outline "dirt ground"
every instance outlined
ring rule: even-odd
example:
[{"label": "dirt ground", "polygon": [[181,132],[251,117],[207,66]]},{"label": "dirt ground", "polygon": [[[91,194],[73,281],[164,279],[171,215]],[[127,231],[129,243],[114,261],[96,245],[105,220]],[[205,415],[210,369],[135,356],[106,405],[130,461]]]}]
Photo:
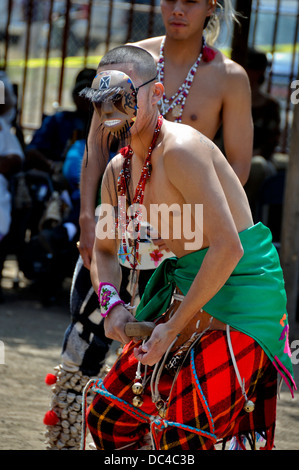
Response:
[{"label": "dirt ground", "polygon": [[[0,361],[0,450],[45,450],[45,427],[43,423],[44,414],[48,410],[50,401],[50,391],[44,381],[46,373],[53,373],[53,368],[59,364],[61,347],[64,332],[69,322],[68,302],[69,298],[69,282],[65,283],[64,289],[56,304],[46,308],[42,306],[34,293],[29,287],[21,283],[19,288],[13,288],[13,280],[15,273],[13,260],[6,262],[3,284],[6,302],[0,305],[0,345],[4,346],[4,360]],[[295,398],[291,399],[290,393],[283,387],[278,403],[276,439],[275,444],[277,450],[299,450],[299,392],[295,393]],[[299,364],[294,366],[297,387],[299,383]],[[299,327],[294,337],[299,339]]]}]

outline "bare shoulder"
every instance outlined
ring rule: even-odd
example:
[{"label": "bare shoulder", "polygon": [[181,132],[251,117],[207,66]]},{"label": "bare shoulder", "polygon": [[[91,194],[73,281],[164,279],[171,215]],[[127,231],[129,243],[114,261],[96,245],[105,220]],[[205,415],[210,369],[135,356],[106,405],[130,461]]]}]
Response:
[{"label": "bare shoulder", "polygon": [[123,156],[119,153],[118,153],[111,159],[107,165],[107,166],[106,170],[108,174],[112,172],[120,172],[122,168],[123,164]]},{"label": "bare shoulder", "polygon": [[231,86],[249,87],[249,82],[247,74],[244,68],[239,64],[232,60],[220,51],[219,50],[215,60],[215,65],[218,70],[219,75],[220,75],[224,85],[226,85],[228,90]]},{"label": "bare shoulder", "polygon": [[162,42],[163,36],[159,36],[159,37],[150,38],[133,43],[128,44],[130,45],[142,48],[152,54],[156,61],[158,60],[160,50],[161,42]]},{"label": "bare shoulder", "polygon": [[106,166],[102,181],[102,201],[109,200],[113,205],[117,205],[117,183],[119,175],[123,165],[123,158],[121,154],[118,154],[112,158]]},{"label": "bare shoulder", "polygon": [[123,164],[123,158],[121,154],[118,154],[112,158],[107,165],[105,171],[103,178],[103,183],[112,183],[112,181],[117,179],[122,168]]},{"label": "bare shoulder", "polygon": [[208,161],[208,156],[211,160],[213,154],[217,149],[216,145],[207,137],[189,125],[172,123],[167,121],[166,136],[164,143],[164,162],[165,168],[172,169],[176,167],[176,164],[183,163],[184,167],[194,164],[195,160],[198,163],[202,162],[203,164]]}]

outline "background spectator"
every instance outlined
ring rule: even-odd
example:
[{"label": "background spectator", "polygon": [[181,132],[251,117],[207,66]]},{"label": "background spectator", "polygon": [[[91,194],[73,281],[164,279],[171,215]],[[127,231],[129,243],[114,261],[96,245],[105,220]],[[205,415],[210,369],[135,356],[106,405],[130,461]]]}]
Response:
[{"label": "background spectator", "polygon": [[16,101],[12,86],[4,72],[1,72],[1,79],[4,86],[4,102],[0,102],[0,302],[4,301],[1,286],[2,272],[5,259],[7,255],[8,239],[8,235],[11,223],[11,213],[12,205],[11,201],[10,182],[11,177],[21,169],[22,163],[24,156],[21,146],[17,138],[11,131],[11,123],[14,117],[14,113]]},{"label": "background spectator", "polygon": [[26,147],[26,164],[28,168],[36,168],[50,173],[54,173],[61,170],[67,149],[79,138],[84,138],[87,124],[89,119],[89,105],[84,99],[79,96],[80,91],[91,83],[96,73],[94,69],[82,69],[77,76],[72,92],[72,96],[76,109],[72,111],[64,110],[44,118],[41,126],[34,134],[30,144]]},{"label": "background spectator", "polygon": [[272,160],[273,155],[279,143],[280,135],[280,107],[278,101],[275,99],[263,89],[268,62],[266,54],[260,51],[253,49],[249,49],[248,52],[247,62],[245,68],[249,77],[252,95],[252,113],[254,128],[253,155],[250,174],[247,182],[245,188],[252,210],[253,214],[255,213],[258,195],[261,187],[266,178],[276,173],[275,165]]}]

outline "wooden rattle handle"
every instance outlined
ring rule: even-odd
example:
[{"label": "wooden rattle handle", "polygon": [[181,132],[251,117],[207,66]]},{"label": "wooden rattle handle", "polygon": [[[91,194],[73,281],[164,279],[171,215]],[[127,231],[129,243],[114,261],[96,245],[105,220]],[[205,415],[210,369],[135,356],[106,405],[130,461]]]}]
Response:
[{"label": "wooden rattle handle", "polygon": [[145,338],[150,336],[152,332],[155,327],[155,323],[143,321],[141,322],[135,321],[137,322],[130,322],[126,323],[125,328],[125,332],[128,337],[138,337]]}]

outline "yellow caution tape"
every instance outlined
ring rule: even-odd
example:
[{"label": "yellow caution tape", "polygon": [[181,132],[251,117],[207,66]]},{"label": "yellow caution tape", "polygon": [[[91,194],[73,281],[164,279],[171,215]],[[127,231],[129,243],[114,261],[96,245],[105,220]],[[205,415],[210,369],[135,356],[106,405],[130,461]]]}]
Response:
[{"label": "yellow caution tape", "polygon": [[[19,67],[23,68],[25,65],[29,68],[41,68],[46,66],[46,62],[45,58],[30,58],[27,62],[23,59],[9,59],[7,63],[7,67]],[[66,67],[73,68],[82,67],[86,59],[82,56],[77,56],[75,57],[66,57],[64,61],[64,66]],[[275,52],[293,53],[295,47],[295,52],[299,52],[299,42],[294,46],[293,44],[275,44]],[[52,57],[48,59],[47,66],[54,68],[60,68],[62,65],[62,57]],[[88,56],[85,63],[89,66],[97,67],[102,56],[100,55],[98,56]],[[266,44],[262,45],[256,45],[256,47],[266,52],[272,52],[272,45]],[[227,55],[231,54],[230,53],[230,48],[221,48],[221,51]]]},{"label": "yellow caution tape", "polygon": [[[7,61],[7,67],[20,67],[22,68],[26,66],[29,68],[42,68],[46,66],[46,62],[45,58],[30,58],[27,62],[23,59],[11,59]],[[85,63],[85,59],[82,55],[77,57],[66,57],[64,61],[64,66],[72,68],[76,67],[80,67]],[[47,62],[47,66],[53,68],[60,68],[62,65],[62,58],[56,57],[50,57]],[[97,66],[102,56],[88,56],[86,60],[86,65],[98,67]]]}]

